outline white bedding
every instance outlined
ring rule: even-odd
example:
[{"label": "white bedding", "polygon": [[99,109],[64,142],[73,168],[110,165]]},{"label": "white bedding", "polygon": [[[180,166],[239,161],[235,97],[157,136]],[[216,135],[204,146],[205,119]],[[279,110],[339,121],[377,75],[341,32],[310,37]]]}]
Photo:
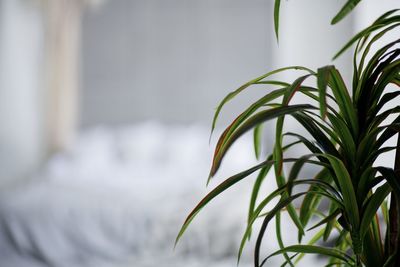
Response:
[{"label": "white bedding", "polygon": [[[186,215],[206,192],[205,183],[210,165],[213,146],[208,146],[208,129],[197,125],[186,127],[182,126],[168,127],[155,123],[145,123],[135,126],[111,129],[100,127],[84,131],[75,146],[69,151],[55,155],[41,172],[24,184],[0,193],[0,267],[42,267],[47,266],[64,267],[109,267],[130,266],[139,267],[198,266],[223,267],[236,265],[236,254],[245,223],[250,189],[250,183],[243,183],[215,201],[208,208],[201,212],[173,252],[174,239]],[[222,174],[215,178],[220,181],[227,176],[254,164],[251,142],[248,138],[236,144],[223,166]],[[250,265],[252,246],[248,245],[241,267]],[[265,250],[271,252],[276,247],[272,238],[265,242]],[[278,259],[271,267],[282,259]],[[210,187],[216,186],[216,181]],[[305,262],[305,266],[312,266]]]}]

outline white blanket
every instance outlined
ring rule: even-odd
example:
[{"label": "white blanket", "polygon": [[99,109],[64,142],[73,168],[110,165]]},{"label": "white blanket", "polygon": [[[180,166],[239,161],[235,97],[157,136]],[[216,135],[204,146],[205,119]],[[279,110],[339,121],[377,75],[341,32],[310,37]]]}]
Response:
[{"label": "white blanket", "polygon": [[[174,240],[185,217],[206,192],[205,183],[210,165],[213,147],[208,146],[208,129],[200,126],[181,127],[166,127],[153,122],[117,129],[97,128],[83,132],[76,146],[67,151],[54,156],[40,173],[26,183],[2,193],[0,199],[0,267],[42,267],[46,266],[65,267],[106,267],[132,266],[136,267],[201,266],[222,267],[236,265],[236,254],[245,225],[251,182],[244,182],[217,199],[201,212],[173,252]],[[255,164],[250,137],[235,145],[224,164],[222,172],[210,186],[211,188],[228,176]],[[253,248],[250,244],[244,254],[242,266],[250,266]],[[268,238],[264,245],[266,252],[271,252],[277,247],[274,238]],[[278,256],[276,261],[271,260],[272,266],[282,261]]]}]

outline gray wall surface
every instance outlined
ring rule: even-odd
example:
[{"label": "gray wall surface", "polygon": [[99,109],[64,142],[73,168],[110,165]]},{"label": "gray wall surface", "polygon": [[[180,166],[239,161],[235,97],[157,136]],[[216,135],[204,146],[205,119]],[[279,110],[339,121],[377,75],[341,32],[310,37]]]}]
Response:
[{"label": "gray wall surface", "polygon": [[[83,66],[81,112],[81,125],[86,126],[99,123],[131,123],[139,120],[154,119],[166,122],[201,122],[210,123],[214,109],[223,96],[247,81],[270,70],[269,35],[268,29],[272,21],[269,1],[259,0],[117,0],[106,2],[96,9],[86,12],[83,23]],[[238,110],[252,98],[251,95],[232,104],[226,113],[230,119],[230,109]]]}]

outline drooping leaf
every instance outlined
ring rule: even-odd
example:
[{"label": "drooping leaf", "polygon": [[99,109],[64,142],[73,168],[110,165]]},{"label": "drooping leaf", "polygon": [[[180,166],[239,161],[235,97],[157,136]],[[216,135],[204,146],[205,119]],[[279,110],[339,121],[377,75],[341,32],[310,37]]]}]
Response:
[{"label": "drooping leaf", "polygon": [[389,25],[392,23],[396,23],[396,22],[400,21],[400,17],[398,16],[390,16],[392,15],[398,11],[400,9],[396,9],[387,12],[373,23],[373,24],[361,31],[357,34],[347,43],[346,43],[344,47],[337,52],[333,59],[335,59],[341,55],[343,53],[352,45],[356,42],[364,37],[368,36],[373,32]]},{"label": "drooping leaf", "polygon": [[[277,212],[275,216],[275,231],[278,243],[280,249],[284,249],[285,247],[284,243],[283,243],[281,227],[281,212]],[[291,260],[291,259],[287,253],[285,252],[283,252],[284,257],[286,260],[286,264],[287,262],[290,266],[294,267],[294,265]]]},{"label": "drooping leaf", "polygon": [[255,155],[257,160],[259,159],[260,155],[261,148],[262,144],[261,142],[262,136],[262,130],[263,126],[264,125],[260,124],[256,126],[255,126],[253,134],[254,148]]},{"label": "drooping leaf", "polygon": [[248,176],[261,168],[272,165],[274,161],[267,160],[251,168],[237,174],[227,179],[219,185],[204,197],[192,211],[187,217],[182,226],[178,234],[175,242],[175,246],[193,219],[203,207],[207,204],[214,198],[235,184]]},{"label": "drooping leaf", "polygon": [[331,202],[330,204],[329,215],[330,217],[327,221],[326,227],[325,227],[324,231],[323,240],[326,241],[327,241],[333,229],[335,222],[333,219],[343,211],[343,206],[338,206],[337,203],[333,202]]},{"label": "drooping leaf", "polygon": [[320,113],[323,120],[326,116],[327,111],[326,96],[326,92],[330,75],[330,71],[329,70],[333,67],[331,66],[325,66],[327,67],[320,68],[318,69],[317,76],[317,83],[319,91]]},{"label": "drooping leaf", "polygon": [[[280,195],[287,189],[287,185],[284,185],[270,193],[267,197],[262,200],[259,205],[255,208],[251,214],[251,217],[249,217],[247,227],[242,239],[239,250],[238,255],[238,263],[239,261],[246,241],[250,236],[250,235],[253,224],[260,214],[263,209],[275,198]],[[304,180],[302,181],[296,181],[295,180],[294,185],[303,184],[308,184],[312,182],[308,180]],[[273,217],[272,215],[271,220]]]},{"label": "drooping leaf", "polygon": [[385,184],[379,187],[368,200],[368,201],[365,208],[363,208],[363,214],[361,220],[360,228],[360,232],[361,238],[363,238],[369,228],[371,222],[380,206],[381,206],[383,202],[391,191],[391,188],[388,183],[385,183]]},{"label": "drooping leaf", "polygon": [[386,167],[376,167],[375,169],[380,172],[390,185],[395,195],[400,198],[400,181],[394,170]]},{"label": "drooping leaf", "polygon": [[[323,230],[325,229],[322,229],[316,233],[307,243],[307,245],[313,245],[319,240],[320,240],[323,234]],[[299,253],[295,261],[296,264],[304,257],[305,253]]]},{"label": "drooping leaf", "polygon": [[244,122],[240,127],[227,138],[227,136],[223,134],[218,142],[216,147],[213,161],[210,173],[210,178],[216,173],[225,154],[233,143],[236,140],[250,129],[263,122],[280,117],[285,115],[292,114],[298,111],[306,109],[316,109],[313,106],[306,104],[304,105],[296,105],[279,107],[267,110],[261,111],[257,113]]},{"label": "drooping leaf", "polygon": [[275,217],[276,213],[281,211],[284,207],[288,206],[292,201],[301,196],[307,193],[308,192],[303,192],[288,197],[283,199],[266,215],[259,231],[259,233],[256,241],[254,258],[255,266],[261,266],[259,263],[260,257],[259,259],[260,254],[260,250],[262,241],[263,238],[267,227],[271,219]]},{"label": "drooping leaf", "polygon": [[[313,210],[315,210],[319,204],[320,202],[320,195],[314,194],[307,194],[304,198],[300,207],[300,219],[303,225],[306,226],[313,214]],[[318,181],[322,181],[326,183],[327,184],[329,184],[330,178],[330,174],[328,170],[329,169],[324,168],[315,176],[314,180]],[[317,186],[312,185],[307,191],[311,191],[320,190]],[[299,238],[300,240],[300,235]]]},{"label": "drooping leaf", "polygon": [[[250,202],[248,216],[248,224],[250,223],[254,210],[261,185],[270,169],[272,165],[268,165],[268,166],[263,167],[260,171],[256,180],[253,186]],[[300,141],[296,141],[286,145],[282,148],[284,152],[285,151],[296,145],[300,143]],[[267,156],[267,160],[272,160],[272,155]]]},{"label": "drooping leaf", "polygon": [[342,251],[340,250],[322,247],[321,246],[309,245],[291,245],[293,246],[288,246],[275,252],[270,255],[264,260],[260,266],[263,266],[266,261],[273,256],[281,254],[285,252],[290,252],[301,253],[314,254],[323,255],[336,258],[342,261],[347,264],[352,265],[354,261],[351,257]]},{"label": "drooping leaf", "polygon": [[274,25],[275,33],[277,41],[279,41],[279,23],[280,11],[280,7],[281,1],[279,0],[275,0],[274,7]]},{"label": "drooping leaf", "polygon": [[354,227],[353,231],[358,231],[360,220],[359,210],[355,193],[351,178],[349,174],[342,161],[335,157],[330,155],[324,154],[323,156],[327,158],[330,162],[337,178],[339,184],[340,190],[342,193],[345,210],[347,217],[348,217],[352,227]]},{"label": "drooping leaf", "polygon": [[340,21],[354,9],[361,0],[348,0],[346,3],[338,13],[332,20],[331,23],[332,25],[337,23]]},{"label": "drooping leaf", "polygon": [[248,82],[241,86],[237,89],[229,93],[220,103],[217,107],[213,118],[211,130],[211,134],[212,134],[214,130],[220,113],[225,104],[232,100],[232,99],[244,90],[250,86],[261,81],[262,80],[268,77],[281,72],[289,70],[299,70],[306,71],[312,73],[313,73],[313,71],[307,68],[300,66],[289,66],[291,67],[286,67],[282,68],[269,72],[254,79]]},{"label": "drooping leaf", "polygon": [[[308,229],[306,230],[308,231],[312,230],[322,225],[326,224],[331,221],[332,221],[336,218],[339,213],[340,215],[340,211],[339,209],[335,209],[334,211],[329,213],[325,218],[321,220],[317,223]],[[326,239],[328,238],[324,238],[324,241],[328,240]],[[324,230],[325,232],[325,229]]]}]

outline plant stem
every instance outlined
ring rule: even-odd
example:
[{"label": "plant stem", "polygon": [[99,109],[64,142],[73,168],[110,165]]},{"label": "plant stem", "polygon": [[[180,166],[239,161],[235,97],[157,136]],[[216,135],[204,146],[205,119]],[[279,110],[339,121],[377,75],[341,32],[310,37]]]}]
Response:
[{"label": "plant stem", "polygon": [[360,255],[356,255],[356,267],[362,267],[361,260],[361,256]]}]

